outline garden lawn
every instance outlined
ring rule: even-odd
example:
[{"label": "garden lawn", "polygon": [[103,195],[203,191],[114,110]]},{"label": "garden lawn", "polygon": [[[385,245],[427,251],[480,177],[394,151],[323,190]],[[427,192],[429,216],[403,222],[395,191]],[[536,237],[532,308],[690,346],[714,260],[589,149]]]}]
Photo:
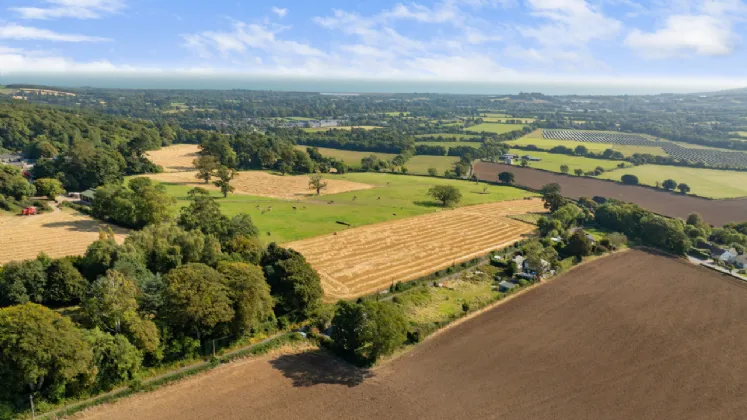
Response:
[{"label": "garden lawn", "polygon": [[620,181],[622,175],[629,174],[636,175],[642,185],[655,186],[657,182],[661,183],[667,179],[672,179],[678,183],[686,183],[691,189],[691,193],[704,197],[715,198],[731,198],[747,196],[747,172],[671,166],[657,165],[643,165],[635,167],[620,169],[602,174],[602,178]]},{"label": "garden lawn", "polygon": [[466,131],[481,132],[488,132],[500,134],[520,130],[525,126],[521,124],[513,124],[491,123],[484,123],[464,128]]},{"label": "garden lawn", "polygon": [[[267,243],[272,242],[283,243],[326,234],[347,229],[341,222],[349,224],[353,227],[413,216],[442,210],[441,206],[426,194],[433,185],[453,185],[461,190],[463,197],[459,206],[463,206],[515,199],[536,195],[513,187],[494,185],[489,185],[486,194],[482,194],[484,183],[477,185],[472,181],[377,173],[351,173],[342,175],[324,175],[328,178],[361,182],[378,186],[376,188],[295,200],[285,200],[231,193],[226,199],[218,192],[210,192],[220,205],[223,212],[229,217],[242,212],[250,215],[260,231],[260,239]],[[164,183],[170,195],[177,199],[177,208],[189,205],[188,192],[192,187]]]}]

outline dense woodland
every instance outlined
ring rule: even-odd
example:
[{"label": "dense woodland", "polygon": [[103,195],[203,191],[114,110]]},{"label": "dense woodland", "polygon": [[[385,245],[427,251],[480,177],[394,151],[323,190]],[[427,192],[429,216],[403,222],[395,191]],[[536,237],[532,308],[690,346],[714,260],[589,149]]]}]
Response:
[{"label": "dense woodland", "polygon": [[[142,368],[205,355],[205,347],[213,338],[233,342],[248,336],[272,332],[286,327],[289,323],[310,318],[320,309],[322,291],[319,276],[300,254],[271,244],[266,248],[257,237],[258,230],[247,215],[241,214],[229,218],[221,214],[218,204],[206,191],[198,188],[190,192],[191,203],[174,218],[162,202],[163,197],[147,178],[133,178],[125,187],[107,185],[98,191],[120,195],[114,200],[103,194],[94,200],[94,212],[104,217],[116,218],[131,213],[142,215],[144,228],[129,235],[124,244],[118,245],[111,234],[103,232],[83,256],[52,259],[41,253],[37,259],[5,264],[0,270],[0,309],[0,371],[5,384],[0,390],[0,414],[26,405],[29,392],[41,400],[56,401],[66,397],[94,393],[136,378]],[[148,204],[129,203],[122,189],[133,192]],[[66,308],[64,317],[54,308]]]}]

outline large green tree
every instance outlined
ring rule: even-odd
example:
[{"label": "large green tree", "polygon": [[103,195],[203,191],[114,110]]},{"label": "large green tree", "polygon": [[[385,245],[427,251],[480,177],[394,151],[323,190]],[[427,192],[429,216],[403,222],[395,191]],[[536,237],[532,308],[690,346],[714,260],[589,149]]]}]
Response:
[{"label": "large green tree", "polygon": [[340,301],[337,305],[336,312],[332,322],[333,328],[332,339],[339,350],[345,355],[360,363],[372,365],[381,357],[392,353],[395,349],[403,344],[406,337],[407,325],[406,319],[399,308],[389,302],[369,301],[358,303]]},{"label": "large green tree", "polygon": [[260,267],[246,263],[236,262],[220,262],[217,269],[224,277],[229,289],[229,294],[232,301],[235,314],[232,329],[234,333],[255,332],[259,330],[265,322],[274,318],[273,307],[273,300],[270,294],[270,288]]},{"label": "large green tree", "polygon": [[62,184],[59,180],[51,178],[42,178],[34,181],[34,185],[36,188],[36,194],[40,195],[45,196],[50,200],[56,200],[57,196],[65,194],[65,190]]},{"label": "large green tree", "polygon": [[74,326],[70,319],[40,305],[28,303],[0,309],[0,375],[3,384],[0,388],[0,394],[9,397],[20,397],[29,392],[37,393],[54,400],[64,396],[67,387],[84,379],[91,373],[92,353],[90,346],[86,342],[81,331]]},{"label": "large green tree", "polygon": [[162,310],[165,319],[174,327],[193,334],[199,339],[212,333],[217,325],[230,322],[234,316],[233,302],[230,297],[231,292],[223,276],[217,271],[203,264],[191,263],[178,267],[170,272],[165,277],[166,285],[165,300]]},{"label": "large green tree", "polygon": [[276,298],[277,304],[275,308],[278,315],[286,314],[300,319],[309,315],[320,305],[323,292],[319,275],[300,253],[293,250],[281,248],[272,242],[268,247],[267,251],[262,260],[262,264],[267,280],[270,285],[272,295]]},{"label": "large green tree", "polygon": [[85,339],[92,350],[93,357],[92,362],[96,370],[94,387],[106,392],[116,385],[135,379],[141,366],[143,357],[141,352],[122,335],[113,335],[96,328],[85,331]]},{"label": "large green tree", "polygon": [[216,174],[217,179],[214,183],[215,186],[219,188],[225,199],[227,197],[228,193],[232,192],[236,189],[231,185],[231,182],[236,175],[236,171],[232,169],[225,166],[218,167]]},{"label": "large green tree", "polygon": [[453,186],[449,185],[437,185],[432,187],[428,191],[428,195],[441,202],[444,207],[458,204],[462,197],[461,191],[457,188]]}]

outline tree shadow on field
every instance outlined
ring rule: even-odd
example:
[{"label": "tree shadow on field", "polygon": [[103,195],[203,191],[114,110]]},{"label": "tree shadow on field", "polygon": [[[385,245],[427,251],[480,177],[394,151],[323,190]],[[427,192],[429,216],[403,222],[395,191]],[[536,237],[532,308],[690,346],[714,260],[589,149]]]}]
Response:
[{"label": "tree shadow on field", "polygon": [[42,224],[42,227],[49,228],[63,228],[67,230],[81,232],[98,232],[100,228],[106,230],[107,226],[95,220],[76,220],[72,221],[67,221],[51,222]]},{"label": "tree shadow on field", "polygon": [[271,361],[270,364],[287,378],[292,379],[294,387],[308,387],[321,384],[340,385],[351,387],[359,386],[367,379],[374,376],[370,370],[358,368],[321,351],[310,351],[297,354],[283,355]]},{"label": "tree shadow on field", "polygon": [[441,202],[431,201],[414,201],[413,203],[418,206],[429,207],[433,207],[440,208],[444,207]]}]

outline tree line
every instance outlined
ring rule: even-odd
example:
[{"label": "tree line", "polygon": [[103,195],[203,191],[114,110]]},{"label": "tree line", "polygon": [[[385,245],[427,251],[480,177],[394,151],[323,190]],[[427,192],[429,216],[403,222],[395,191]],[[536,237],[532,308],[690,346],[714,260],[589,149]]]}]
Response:
[{"label": "tree line", "polygon": [[[197,188],[190,191],[190,202],[173,220],[163,216],[146,222],[143,229],[131,233],[122,244],[116,242],[113,233],[102,232],[99,239],[90,245],[83,256],[52,259],[41,253],[37,259],[6,263],[0,270],[0,371],[6,385],[0,391],[0,411],[27,407],[28,395],[51,402],[70,396],[89,395],[137,378],[143,368],[157,366],[203,354],[203,347],[212,340],[228,336],[232,342],[242,337],[283,328],[292,322],[309,318],[320,308],[322,292],[319,276],[300,253],[271,244],[265,247],[257,236],[258,231],[247,214],[240,214],[230,218],[222,214],[217,203],[205,190]],[[136,177],[122,190],[115,191],[119,203],[143,194],[155,201],[159,189]],[[116,209],[99,202],[97,212],[114,212],[112,217],[142,213],[138,206]]]}]

